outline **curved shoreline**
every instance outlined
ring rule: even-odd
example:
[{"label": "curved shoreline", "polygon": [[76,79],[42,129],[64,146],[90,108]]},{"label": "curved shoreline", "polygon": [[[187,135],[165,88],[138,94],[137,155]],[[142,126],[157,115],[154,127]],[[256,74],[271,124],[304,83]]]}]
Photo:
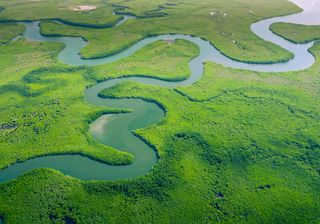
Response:
[{"label": "curved shoreline", "polygon": [[[305,44],[293,44],[277,35],[273,34],[269,29],[269,27],[273,22],[270,22],[271,19],[275,22],[280,21],[288,16],[283,16],[260,21],[251,25],[251,28],[256,35],[269,41],[293,53],[294,57],[288,60],[284,59],[277,63],[267,62],[259,63],[248,61],[243,62],[226,55],[220,50],[215,47],[212,43],[202,38],[190,35],[176,34],[169,34],[149,36],[137,41],[122,51],[113,52],[104,57],[104,55],[100,55],[92,58],[84,58],[80,55],[80,51],[88,44],[82,37],[74,37],[52,36],[54,38],[47,38],[41,34],[38,21],[29,23],[23,23],[27,28],[25,38],[36,41],[49,41],[64,42],[66,47],[59,55],[60,60],[66,64],[78,66],[81,65],[98,65],[112,62],[128,56],[150,43],[158,40],[171,39],[182,39],[187,40],[197,45],[201,49],[201,47],[209,62],[210,61],[230,67],[255,71],[266,72],[277,72],[296,71],[305,69],[311,66],[315,60],[314,56],[307,50],[312,46],[314,42],[310,42]],[[69,47],[68,42],[71,42],[71,38],[74,46]],[[39,35],[29,35],[30,33],[39,34]],[[269,40],[271,36],[273,39]]]},{"label": "curved shoreline", "polygon": [[[118,49],[111,52],[102,53],[98,55],[98,54],[93,55],[87,57],[82,55],[80,51],[79,52],[80,58],[84,60],[101,59],[112,56],[116,54],[120,53],[135,44],[147,38],[155,37],[165,35],[182,35],[192,37],[196,37],[198,36],[193,35],[177,33],[165,33],[160,35],[156,34],[152,34],[146,35],[140,38],[129,43]],[[211,46],[212,47],[219,51],[221,54],[230,59],[241,63],[252,64],[264,64],[266,65],[280,63],[284,63],[294,58],[293,54],[289,57],[278,60],[268,61],[260,61],[242,60],[231,56],[225,53],[208,40],[202,37],[200,37],[203,41],[210,42]],[[40,34],[46,37],[74,37],[81,38],[85,41],[88,42],[88,41],[85,37],[74,35],[51,34],[47,34],[43,33],[40,28]],[[35,21],[27,21],[28,23],[37,22],[39,22],[37,20]],[[141,17],[132,16],[132,17],[136,18],[140,18]],[[125,21],[120,21],[121,24]],[[46,20],[49,21],[55,21],[53,20]],[[127,14],[128,17],[130,17],[130,15]],[[127,18],[126,20],[130,19],[132,18]],[[19,22],[23,22],[25,21],[21,21]],[[39,26],[41,27],[40,23]],[[277,35],[276,32],[275,35]]]},{"label": "curved shoreline", "polygon": [[[161,36],[157,34],[153,34],[149,35],[146,35],[137,40],[133,41],[118,49],[114,51],[100,54],[94,54],[96,55],[86,57],[82,55],[80,51],[79,52],[80,58],[86,60],[100,59],[112,56],[118,54],[135,44],[147,38]],[[210,42],[211,45],[223,55],[231,60],[243,63],[250,64],[258,64],[256,65],[262,64],[267,65],[281,63],[285,63],[294,58],[293,54],[289,57],[278,60],[264,61],[258,61],[244,60],[236,58],[226,54],[220,49]],[[124,16],[116,24],[110,27],[91,27],[84,24],[80,25],[73,25],[76,26],[87,28],[95,28],[99,29],[106,28],[110,28],[118,26],[122,24],[127,20],[140,18],[141,20],[145,17],[139,17],[133,14],[127,13],[122,13],[115,10],[114,9],[113,14]],[[66,25],[72,25],[58,18],[54,18],[50,19],[28,20],[1,20],[0,23],[18,23],[26,25],[26,23],[38,23],[40,27],[40,21],[50,21],[55,22]],[[40,34],[46,37],[69,37],[82,38],[85,42],[89,42],[85,37],[73,35],[51,34],[46,34],[42,33],[40,28]],[[193,35],[174,33],[167,33],[161,35],[183,35],[193,37],[198,37]],[[285,14],[277,17],[291,16],[293,14]],[[202,37],[199,37],[204,41],[210,41]],[[261,20],[265,20],[274,17],[268,17]],[[113,6],[116,7],[123,7],[121,6]]]},{"label": "curved shoreline", "polygon": [[[80,51],[85,47],[80,49],[78,54],[82,60],[87,60],[102,59],[108,57],[118,54],[124,51],[130,47],[148,38],[160,36],[165,35],[180,35],[194,37],[198,36],[193,35],[174,33],[167,33],[159,35],[157,34],[146,35],[137,40],[131,42],[127,44],[121,48],[114,51],[95,55],[86,57],[82,55]],[[246,64],[262,65],[270,65],[282,63],[286,63],[295,58],[293,54],[289,57],[278,60],[266,61],[260,61],[242,60],[231,56],[226,54],[212,43],[208,40],[202,37],[198,37],[205,41],[210,42],[211,46],[212,47],[220,52],[224,56],[233,61],[234,61]],[[18,23],[26,25],[28,23],[37,23],[40,28],[40,21],[50,21],[59,23],[63,25],[73,25],[58,18],[54,19],[26,20],[1,20],[0,23]],[[126,13],[122,13],[115,10],[114,9],[113,14],[124,16],[117,23],[112,26],[108,27],[91,27],[84,24],[74,25],[75,26],[83,27],[88,28],[110,28],[118,26],[122,24],[127,20],[140,18],[144,17],[138,17],[133,14]],[[71,37],[84,39],[83,40],[87,43],[83,46],[86,46],[88,41],[85,37],[73,35],[51,34],[45,34],[41,32],[41,29],[38,30],[40,34],[46,37]],[[254,24],[270,19],[277,18],[281,18],[298,14],[302,13],[303,11],[297,13],[291,14],[286,14],[275,17],[268,17],[259,21],[254,23]],[[299,43],[305,45],[310,43],[310,41],[303,43]],[[273,33],[277,36],[281,36],[284,40],[285,38],[276,33]],[[256,69],[244,68],[245,69],[256,71]],[[254,30],[251,31],[259,37]],[[121,6],[113,6],[116,7],[123,7]],[[302,70],[301,68],[296,70]],[[287,51],[291,52],[290,50]]]},{"label": "curved shoreline", "polygon": [[295,44],[306,44],[310,42],[316,42],[320,41],[320,37],[313,38],[308,40],[300,41],[301,42],[293,40],[288,38],[283,35],[278,33],[275,31],[271,29],[271,28],[270,26],[270,31],[274,34],[279,36],[288,41]]},{"label": "curved shoreline", "polygon": [[[112,28],[122,24],[127,20],[129,19],[138,18],[138,17],[124,13],[122,14],[118,14],[114,9],[113,14],[113,15],[117,15],[120,16],[120,17],[112,22],[107,23],[98,25],[87,23],[82,23],[74,22],[69,20],[58,18],[44,18],[35,20],[31,19],[19,20],[10,19],[0,20],[0,23],[17,23],[26,22],[45,21],[56,21],[63,24],[67,25],[83,27],[90,28],[102,29],[105,28]],[[6,9],[1,7],[0,8],[0,12],[4,11]]]},{"label": "curved shoreline", "polygon": [[[243,69],[261,72],[277,72],[296,71],[305,69],[311,66],[315,60],[314,56],[310,53],[309,49],[315,42],[310,42],[306,44],[294,44],[275,34],[270,31],[270,25],[276,22],[288,21],[291,15],[262,20],[251,25],[251,28],[254,33],[265,40],[277,44],[295,55],[294,58],[286,62],[270,64],[250,64],[233,60],[226,56],[209,42],[198,37],[187,35],[175,34],[160,35],[144,38],[121,52],[103,58],[89,59],[83,59],[79,54],[80,50],[86,46],[86,42],[80,37],[48,37],[41,35],[39,30],[38,21],[29,23],[25,22],[26,28],[24,35],[28,40],[37,41],[64,42],[65,47],[59,54],[59,59],[66,64],[78,66],[83,65],[91,66],[113,62],[129,56],[136,52],[145,46],[156,41],[170,39],[182,39],[190,41],[198,46],[200,54],[189,62],[189,67],[192,75],[187,79],[180,81],[166,81],[154,78],[142,77],[125,77],[106,80],[88,88],[85,93],[85,101],[93,105],[100,106],[106,106],[121,109],[125,109],[130,108],[134,110],[130,113],[111,115],[115,118],[106,125],[113,131],[106,129],[102,136],[96,135],[93,137],[99,142],[132,154],[135,159],[133,163],[129,165],[119,166],[114,166],[91,160],[87,157],[76,155],[42,156],[12,165],[0,172],[0,182],[8,181],[17,177],[29,170],[41,167],[48,167],[57,169],[66,174],[85,180],[114,180],[126,178],[133,178],[147,174],[158,160],[157,152],[153,146],[144,139],[135,135],[131,130],[147,127],[158,122],[165,116],[165,112],[156,103],[141,99],[127,98],[116,99],[108,98],[100,98],[99,94],[102,90],[110,88],[126,80],[134,81],[150,85],[154,85],[167,88],[174,88],[178,86],[190,85],[200,79],[203,73],[203,63],[209,61],[233,68]],[[94,167],[95,172],[87,173],[85,168],[90,166]],[[82,164],[77,167],[73,166],[76,164]],[[304,12],[296,13],[303,15]],[[70,169],[70,166],[76,169]],[[133,147],[136,146],[138,150]]]}]

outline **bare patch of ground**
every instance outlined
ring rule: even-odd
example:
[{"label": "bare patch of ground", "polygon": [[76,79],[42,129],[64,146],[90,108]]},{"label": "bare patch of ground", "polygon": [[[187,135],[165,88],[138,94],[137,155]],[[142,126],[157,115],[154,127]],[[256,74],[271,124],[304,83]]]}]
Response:
[{"label": "bare patch of ground", "polygon": [[89,11],[94,10],[98,7],[94,6],[84,5],[81,5],[77,6],[72,6],[68,8],[74,11]]},{"label": "bare patch of ground", "polygon": [[104,115],[98,118],[97,120],[90,124],[90,131],[91,133],[102,134],[104,132],[104,128],[105,126],[111,118],[112,115],[108,114],[110,115]]}]

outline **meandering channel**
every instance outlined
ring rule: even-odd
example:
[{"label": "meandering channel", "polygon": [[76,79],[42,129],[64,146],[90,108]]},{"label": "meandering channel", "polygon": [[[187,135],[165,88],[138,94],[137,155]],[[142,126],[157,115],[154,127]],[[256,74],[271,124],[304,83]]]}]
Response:
[{"label": "meandering channel", "polygon": [[[272,64],[249,64],[233,60],[225,56],[220,52],[209,42],[200,38],[187,35],[161,35],[143,39],[122,52],[108,57],[96,59],[82,59],[79,55],[80,50],[88,44],[80,37],[45,37],[40,34],[39,21],[22,23],[27,27],[23,36],[32,41],[63,42],[65,47],[58,56],[63,63],[70,65],[87,65],[91,66],[113,62],[129,56],[145,46],[158,40],[173,39],[182,39],[187,40],[197,45],[200,51],[199,56],[190,61],[189,66],[191,73],[190,79],[178,82],[169,82],[151,78],[135,77],[114,79],[99,83],[85,91],[85,99],[89,104],[118,108],[133,109],[132,113],[112,115],[105,115],[99,118],[90,125],[90,131],[98,142],[134,154],[134,161],[131,165],[119,166],[112,166],[78,155],[68,155],[46,156],[36,158],[12,165],[0,172],[0,182],[9,181],[32,169],[46,167],[58,170],[65,174],[85,180],[113,180],[136,177],[147,174],[157,161],[157,154],[153,149],[139,138],[132,134],[132,130],[145,127],[156,123],[165,116],[164,111],[155,104],[139,99],[105,99],[98,97],[98,93],[103,90],[112,87],[125,80],[132,80],[137,82],[169,88],[173,88],[177,86],[190,85],[200,79],[203,73],[203,62],[211,61],[229,67],[264,72],[281,72],[302,70],[308,68],[314,63],[315,59],[308,49],[312,46],[313,42],[305,44],[294,44],[271,32],[268,27],[273,23],[278,22],[313,24],[316,19],[320,20],[320,9],[319,5],[314,8],[309,9],[297,14],[269,19],[252,24],[251,28],[254,33],[265,40],[276,44],[293,53],[295,57],[287,62]],[[314,13],[309,20],[305,20],[310,13]]]}]

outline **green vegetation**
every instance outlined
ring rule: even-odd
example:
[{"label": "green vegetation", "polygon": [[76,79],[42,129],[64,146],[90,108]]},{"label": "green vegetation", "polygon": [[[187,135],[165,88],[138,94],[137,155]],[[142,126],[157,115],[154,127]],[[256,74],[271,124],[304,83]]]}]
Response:
[{"label": "green vegetation", "polygon": [[[12,181],[0,184],[0,217],[8,224],[27,223],[319,223],[320,205],[320,59],[320,43],[311,49],[317,60],[312,67],[304,71],[283,73],[262,73],[233,69],[210,63],[205,63],[205,73],[201,80],[191,86],[169,89],[127,81],[100,93],[103,97],[136,97],[154,101],[164,106],[167,112],[165,118],[158,124],[134,132],[157,148],[160,160],[148,175],[132,180],[110,181],[81,181],[50,169],[36,169]],[[41,155],[75,153],[111,164],[129,164],[133,159],[131,155],[97,143],[88,132],[90,122],[103,114],[126,112],[111,108],[102,108],[89,105],[83,99],[85,88],[99,81],[111,78],[136,75],[154,77],[167,80],[180,80],[189,77],[188,62],[199,53],[195,45],[181,39],[172,44],[161,41],[148,45],[131,56],[114,63],[93,67],[74,67],[63,65],[56,59],[63,46],[58,43],[46,43],[30,42],[22,39],[0,47],[0,170],[13,163]],[[224,2],[217,1],[216,8],[206,5],[207,0],[201,0],[195,8],[188,0],[165,6],[165,17],[132,20],[114,29],[97,29],[59,25],[51,22],[42,22],[42,32],[49,34],[64,34],[82,36],[90,41],[82,53],[86,58],[113,53],[148,35],[171,32],[193,34],[209,39],[227,54],[242,60],[280,60],[291,56],[281,49],[258,39],[250,33],[248,24],[261,18],[292,12],[297,8],[284,9],[284,1],[232,0],[233,8]],[[11,9],[13,19],[54,18],[52,7],[60,6],[52,1],[39,2],[27,1],[20,5],[17,1],[1,1],[5,9],[0,16],[9,16]],[[131,6],[120,11],[143,16],[145,12],[155,10],[168,2],[141,1],[99,1],[98,5],[114,4]],[[225,21],[207,18],[210,11],[228,12],[228,17]],[[78,22],[90,13],[71,13],[69,19]],[[230,44],[232,28],[242,48]],[[3,26],[4,32],[21,32],[20,27]],[[39,3],[39,9],[23,14],[20,7],[35,8]],[[311,32],[305,38],[315,38],[317,34]],[[283,27],[281,32],[285,35],[290,32]],[[248,14],[243,14],[253,8],[254,15]],[[223,31],[227,35],[216,35]],[[46,6],[46,12],[39,12]],[[107,21],[100,20],[102,25]]]},{"label": "green vegetation", "polygon": [[178,40],[173,43],[168,43],[164,41],[158,41],[145,47],[141,50],[132,55],[117,62],[111,64],[98,66],[93,69],[96,71],[95,78],[99,80],[104,80],[107,73],[107,78],[112,78],[124,76],[133,76],[131,75],[154,77],[165,80],[182,80],[186,79],[190,76],[190,72],[188,64],[190,59],[198,55],[198,48],[193,44],[184,40]]},{"label": "green vegetation", "polygon": [[319,40],[320,38],[320,26],[315,26],[317,25],[311,26],[302,25],[283,23],[276,23],[271,25],[270,29],[274,32],[283,37],[295,43],[306,43],[315,40]]},{"label": "green vegetation", "polygon": [[[8,223],[63,223],[67,220],[79,223],[137,223],[206,223],[219,221],[225,223],[252,223],[257,222],[278,223],[317,223],[320,205],[319,190],[320,139],[317,131],[320,127],[319,118],[319,73],[320,61],[311,68],[302,72],[267,74],[230,69],[210,63],[206,64],[205,74],[203,79],[189,88],[185,87],[172,90],[130,82],[125,82],[102,93],[106,96],[121,97],[140,97],[157,101],[164,105],[168,112],[166,118],[157,126],[135,131],[139,135],[156,145],[161,159],[149,175],[138,179],[113,182],[105,181],[95,181],[85,182],[65,176],[56,171],[45,169],[34,170],[14,181],[0,185],[0,212]],[[47,149],[63,152],[76,148],[94,157],[90,150],[94,148],[101,153],[102,147],[87,139],[87,116],[101,109],[83,104],[83,87],[93,82],[84,77],[95,78],[95,70],[114,65],[105,65],[91,70],[87,68],[71,68],[59,65],[52,66],[59,45],[32,43],[38,47],[26,45],[25,41],[19,41],[3,47],[6,52],[13,52],[12,57],[19,57],[18,50],[22,55],[34,48],[33,55],[43,54],[40,62],[37,57],[30,57],[29,66],[37,67],[39,63],[49,65],[40,71],[39,76],[28,68],[23,68],[20,74],[15,74],[7,84],[18,84],[29,87],[28,91],[38,93],[27,96],[20,92],[7,91],[1,95],[6,99],[2,104],[4,121],[13,114],[21,114],[25,121],[32,121],[31,128],[50,121],[37,135],[28,125],[23,131],[14,131],[10,143],[6,140],[5,147],[1,147],[1,158],[9,153],[3,151],[11,145],[12,151],[19,154],[10,154],[12,158],[21,158],[25,151],[34,156],[38,151],[43,154]],[[131,59],[141,56],[140,67],[143,72],[149,62],[148,57],[141,57],[163,49],[169,52],[176,46],[180,51],[185,41],[178,41],[172,45],[162,42],[155,43],[136,53]],[[23,113],[37,111],[45,111],[45,115],[38,113],[23,117]],[[315,55],[320,56],[320,46],[318,45],[312,50]],[[195,100],[210,100],[206,102],[191,102],[184,94]],[[2,159],[2,166],[10,163],[10,159]],[[34,150],[40,144],[44,144],[41,150]],[[104,152],[114,152],[106,146]],[[39,134],[43,140],[39,142]],[[164,76],[170,72],[164,71]],[[108,154],[107,159],[113,158]],[[110,74],[105,73],[107,79]]]},{"label": "green vegetation", "polygon": [[118,14],[127,14],[136,16],[140,18],[157,17],[167,16],[168,14],[166,11],[167,8],[170,8],[177,5],[176,3],[167,3],[169,2],[165,0],[155,1],[129,1],[119,1],[115,0],[117,1],[110,1],[115,8],[116,9],[114,11]]},{"label": "green vegetation", "polygon": [[[58,68],[54,67],[36,69],[23,75],[19,80],[13,80],[21,75],[18,69],[25,70],[29,70],[23,67],[25,63],[21,63],[19,68],[15,68],[18,73],[9,79],[6,84],[1,86],[1,94],[3,98],[1,102],[1,156],[0,167],[3,168],[18,161],[22,161],[35,156],[50,154],[72,153],[83,154],[95,159],[104,161],[113,164],[120,164],[129,163],[132,159],[130,155],[96,144],[88,134],[82,135],[78,133],[86,133],[88,129],[88,122],[102,114],[102,111],[89,106],[83,103],[83,88],[90,83],[84,79],[85,74],[90,72],[85,69]],[[7,60],[0,61],[3,67],[20,60],[25,61],[30,67],[35,66],[44,65],[51,62],[50,57],[55,57],[56,53],[50,56],[47,52],[54,49],[55,52],[61,49],[61,45],[54,44],[50,46],[46,44],[33,43],[31,44],[24,41],[19,41],[13,44],[3,47],[0,51],[7,52],[12,52],[12,55],[2,54]],[[40,51],[34,53],[30,56],[30,50],[40,46]],[[3,81],[10,73],[3,73],[2,76]],[[38,54],[42,56],[46,55],[39,60]]]},{"label": "green vegetation", "polygon": [[[121,16],[113,15],[112,13],[113,9],[110,5],[103,2],[95,1],[84,1],[78,0],[70,2],[70,1],[59,0],[49,1],[32,1],[10,0],[3,0],[0,4],[3,9],[0,15],[0,20],[7,21],[27,20],[50,19],[57,19],[66,23],[74,25],[82,25],[90,27],[110,27],[117,23],[121,18]],[[96,10],[84,11],[76,11],[72,8],[81,5],[86,5],[95,6],[98,8]]]},{"label": "green vegetation", "polygon": [[[268,63],[278,61],[284,61],[292,58],[292,54],[277,46],[262,40],[254,35],[249,28],[251,24],[266,17],[270,17],[297,12],[299,9],[292,4],[280,0],[265,1],[257,0],[253,1],[249,0],[233,1],[229,5],[222,1],[215,1],[215,4],[206,0],[200,0],[195,6],[194,1],[174,2],[176,6],[167,6],[165,11],[168,15],[163,17],[138,19],[127,21],[122,25],[112,29],[91,29],[83,27],[66,26],[59,24],[50,22],[46,22],[41,25],[41,33],[48,35],[62,35],[81,36],[90,42],[87,47],[83,49],[81,53],[84,58],[95,58],[113,54],[122,50],[145,37],[154,35],[171,33],[195,35],[208,40],[226,55],[237,60],[255,62],[263,62]],[[143,1],[139,0],[134,3],[122,2],[131,5],[126,11],[138,14],[144,10],[155,8],[154,1]],[[210,15],[210,12],[215,12],[215,15]],[[250,8],[254,13],[250,14]],[[159,5],[163,5],[162,1]]]},{"label": "green vegetation", "polygon": [[[185,78],[189,75],[188,66],[190,59],[197,55],[197,48],[191,43],[181,40],[171,44],[161,41],[152,44],[139,51],[135,54],[121,61],[108,65],[99,66],[95,68],[81,67],[72,68],[59,65],[56,61],[56,56],[62,46],[58,44],[30,43],[21,40],[9,45],[3,46],[0,50],[3,59],[0,63],[1,68],[5,70],[1,76],[1,88],[0,92],[4,99],[1,102],[1,128],[0,137],[2,145],[0,167],[5,167],[17,161],[22,161],[35,156],[50,154],[80,154],[112,164],[126,164],[132,162],[132,156],[126,153],[120,152],[96,143],[89,134],[82,134],[88,132],[88,123],[107,112],[120,112],[116,110],[96,108],[83,102],[84,87],[95,84],[95,80],[99,80],[126,75],[147,75],[166,79],[170,78],[169,74],[178,74],[171,78],[180,79]],[[36,48],[40,49],[30,55],[30,50]],[[123,72],[123,69],[130,70],[131,74]],[[18,63],[18,67],[12,66]],[[41,143],[37,142],[40,137]],[[8,55],[3,52],[10,52]],[[164,63],[168,66],[163,67]],[[36,69],[39,65],[41,68]]]},{"label": "green vegetation", "polygon": [[0,45],[3,44],[5,44],[9,42],[15,37],[23,33],[25,29],[26,28],[22,25],[10,24],[0,24]]},{"label": "green vegetation", "polygon": [[[264,74],[224,68],[210,63],[206,65],[205,78],[191,87],[178,88],[185,95],[189,94],[195,99],[205,99],[202,93],[205,88],[209,92],[206,98],[212,100],[205,102],[192,102],[174,91],[128,82],[122,84],[112,89],[105,90],[102,95],[114,97],[141,97],[155,100],[163,104],[168,112],[165,121],[155,128],[136,132],[146,138],[158,143],[160,158],[166,158],[171,152],[168,136],[180,136],[181,141],[189,141],[190,130],[203,138],[206,143],[197,143],[196,145],[209,145],[210,153],[201,158],[202,162],[198,162],[181,165],[179,170],[189,178],[187,186],[178,184],[169,194],[177,200],[183,201],[184,211],[175,210],[174,213],[186,215],[186,220],[179,216],[180,222],[186,222],[197,216],[189,217],[188,211],[192,210],[191,214],[202,208],[202,213],[209,212],[212,221],[222,220],[227,223],[252,223],[257,222],[278,223],[291,223],[316,222],[319,209],[318,197],[319,191],[315,184],[320,182],[318,166],[320,162],[320,138],[318,131],[320,126],[319,77],[318,71],[320,65],[319,61],[313,68],[303,72],[295,72],[280,74]],[[207,177],[206,186],[211,185],[213,190],[202,194],[201,200],[207,201],[208,208],[200,203],[196,208],[192,209],[192,202],[188,208],[188,199],[193,192],[186,189],[191,185],[192,171],[197,175],[203,175]],[[184,150],[192,154],[193,150],[191,142],[182,147],[178,154],[182,156]],[[208,189],[200,184],[195,186],[194,192]],[[206,153],[201,150],[195,150],[198,157]],[[319,56],[320,45],[312,52]],[[197,217],[200,222],[209,222],[203,217]],[[174,138],[171,144],[177,144],[178,140]],[[203,198],[207,194],[212,196],[207,199]],[[197,202],[198,197],[190,200]],[[177,161],[172,164],[179,164],[179,158]],[[171,220],[176,220],[168,214]],[[208,177],[206,172],[211,173]]]}]

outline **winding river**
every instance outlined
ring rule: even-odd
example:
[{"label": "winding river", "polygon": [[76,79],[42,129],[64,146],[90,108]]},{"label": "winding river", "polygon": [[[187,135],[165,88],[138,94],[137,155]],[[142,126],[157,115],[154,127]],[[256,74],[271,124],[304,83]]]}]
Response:
[{"label": "winding river", "polygon": [[[80,50],[88,44],[80,37],[46,37],[41,35],[39,31],[39,21],[22,23],[27,27],[23,36],[30,41],[63,42],[66,47],[57,55],[63,63],[76,66],[83,65],[91,66],[114,62],[131,55],[145,46],[158,40],[173,39],[182,39],[187,40],[197,45],[200,51],[199,56],[191,60],[189,64],[191,75],[189,79],[178,82],[169,82],[151,78],[137,77],[111,79],[97,84],[87,89],[85,93],[85,99],[88,104],[124,109],[134,109],[131,113],[103,115],[90,125],[90,132],[98,142],[132,154],[134,158],[133,164],[121,166],[112,166],[78,155],[69,155],[43,156],[12,165],[0,172],[0,182],[9,181],[32,169],[46,167],[58,170],[65,174],[84,180],[114,180],[126,178],[134,178],[148,173],[158,159],[156,151],[139,138],[133,135],[132,130],[149,126],[158,122],[166,115],[156,104],[139,99],[105,99],[98,97],[98,93],[103,90],[112,87],[125,80],[132,80],[137,82],[169,88],[186,85],[190,85],[200,79],[203,73],[203,63],[210,61],[229,67],[262,72],[282,72],[303,70],[309,67],[314,63],[315,59],[308,49],[315,43],[299,44],[294,44],[271,32],[269,28],[272,23],[279,22],[310,24],[320,24],[320,5],[318,0],[311,8],[312,0],[292,0],[305,10],[296,14],[268,19],[252,24],[251,29],[256,35],[281,47],[293,53],[295,57],[287,62],[272,64],[251,64],[235,61],[225,56],[207,41],[200,38],[187,35],[160,35],[143,39],[120,53],[108,57],[97,59],[82,59],[79,55]],[[117,26],[131,18],[125,17]]]}]

